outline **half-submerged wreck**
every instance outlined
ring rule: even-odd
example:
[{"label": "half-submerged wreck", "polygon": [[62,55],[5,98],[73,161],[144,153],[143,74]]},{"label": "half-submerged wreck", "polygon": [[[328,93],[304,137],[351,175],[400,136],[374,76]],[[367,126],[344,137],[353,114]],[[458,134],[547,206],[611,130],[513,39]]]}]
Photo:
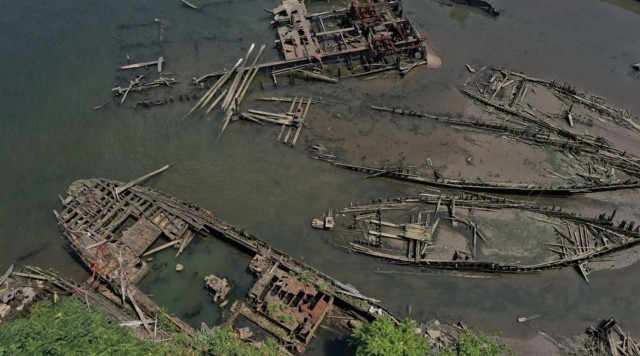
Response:
[{"label": "half-submerged wreck", "polygon": [[335,234],[344,247],[354,252],[373,256],[392,263],[425,267],[500,273],[535,272],[577,265],[585,277],[588,273],[585,263],[592,259],[635,246],[640,242],[640,227],[633,222],[622,221],[618,225],[613,222],[615,211],[610,217],[603,214],[595,218],[582,217],[553,206],[542,206],[535,203],[472,193],[462,193],[458,195],[421,194],[417,197],[380,200],[351,206],[337,211],[335,218],[336,225]]},{"label": "half-submerged wreck", "polygon": [[277,42],[281,49],[286,63],[298,63],[316,60],[324,63],[340,58],[350,62],[352,58],[361,56],[370,62],[384,61],[385,57],[393,55],[401,55],[407,58],[424,60],[426,65],[426,49],[423,38],[410,20],[402,17],[402,2],[393,0],[381,0],[361,2],[352,0],[348,7],[319,13],[308,14],[305,4],[297,0],[284,0],[281,5],[271,10],[274,15],[273,25],[277,28],[278,36]]},{"label": "half-submerged wreck", "polygon": [[[143,323],[159,309],[154,302],[137,289],[135,285],[150,270],[143,257],[164,248],[175,246],[180,254],[191,241],[202,234],[221,239],[253,257],[249,267],[257,277],[245,300],[233,303],[231,315],[225,324],[232,326],[236,317],[241,315],[278,339],[281,344],[292,350],[302,351],[314,336],[319,326],[329,322],[346,327],[350,320],[368,322],[380,315],[387,314],[374,299],[363,296],[356,290],[290,257],[253,236],[216,218],[211,212],[149,188],[103,179],[73,181],[68,190],[68,196],[62,200],[64,208],[60,213],[55,213],[63,232],[64,237],[97,279],[103,281],[116,293],[133,304]],[[148,250],[159,239],[168,240],[162,246]],[[190,326],[176,322],[184,330],[192,330]]]},{"label": "half-submerged wreck", "polygon": [[543,184],[530,182],[518,183],[482,180],[474,177],[456,178],[444,177],[432,167],[425,172],[404,167],[374,167],[337,161],[335,157],[319,158],[332,162],[334,166],[364,173],[369,177],[383,177],[446,189],[456,189],[494,194],[541,195],[567,196],[625,189],[634,189],[640,187],[640,157],[612,145],[608,136],[612,135],[612,124],[635,135],[640,129],[640,119],[627,110],[614,107],[602,98],[589,93],[583,93],[570,86],[531,77],[524,74],[503,69],[490,69],[484,68],[477,71],[460,86],[460,90],[492,115],[486,118],[462,118],[428,114],[423,111],[379,106],[370,106],[373,110],[422,119],[432,120],[459,128],[477,131],[563,154],[571,161],[565,165],[566,173],[548,172],[562,181]]},{"label": "half-submerged wreck", "polygon": [[568,196],[578,194],[592,193],[625,189],[640,188],[640,180],[634,179],[629,179],[622,181],[610,181],[604,182],[593,179],[588,183],[584,183],[549,185],[541,185],[530,183],[515,183],[465,180],[461,179],[454,179],[442,177],[436,173],[433,178],[417,173],[405,168],[387,167],[381,168],[360,166],[338,162],[332,162],[335,167],[351,170],[367,174],[366,178],[383,177],[445,189],[461,190],[494,194],[502,194],[543,196]]}]

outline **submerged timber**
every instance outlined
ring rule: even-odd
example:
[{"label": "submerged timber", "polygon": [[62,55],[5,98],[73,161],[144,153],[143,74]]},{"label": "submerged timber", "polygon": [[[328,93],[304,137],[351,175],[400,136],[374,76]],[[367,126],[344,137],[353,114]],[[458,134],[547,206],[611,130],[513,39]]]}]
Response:
[{"label": "submerged timber", "polygon": [[602,98],[592,94],[582,93],[567,84],[561,85],[554,82],[530,77],[524,74],[503,69],[492,69],[482,68],[460,85],[461,92],[473,99],[478,106],[492,114],[486,119],[453,117],[428,114],[423,111],[380,106],[370,106],[374,110],[414,118],[432,120],[458,128],[485,133],[563,154],[571,161],[566,164],[566,174],[549,171],[554,177],[564,180],[544,185],[529,182],[519,183],[485,181],[471,177],[464,179],[455,179],[443,177],[434,169],[425,173],[401,167],[370,167],[335,161],[335,157],[319,158],[332,161],[334,166],[364,173],[371,177],[386,177],[440,188],[492,193],[539,196],[543,195],[566,196],[636,188],[640,187],[640,157],[612,145],[618,138],[611,129],[628,130],[631,135],[636,135],[640,129],[639,119],[627,110],[614,107]]},{"label": "submerged timber", "polygon": [[423,267],[505,273],[535,272],[573,266],[578,266],[585,277],[588,273],[585,262],[618,251],[630,248],[640,243],[640,226],[626,220],[614,225],[615,212],[610,216],[602,214],[596,218],[583,217],[552,206],[543,206],[526,201],[513,200],[472,193],[462,193],[458,195],[422,194],[418,197],[378,200],[338,210],[335,217],[336,235],[347,236],[343,246],[354,252],[373,256],[392,263]]},{"label": "submerged timber", "polygon": [[[178,249],[177,254],[182,253],[191,240],[203,235],[212,236],[227,242],[253,257],[249,267],[257,278],[247,297],[231,306],[232,314],[224,325],[232,326],[237,316],[243,316],[278,339],[282,345],[292,350],[302,351],[314,336],[320,324],[332,322],[344,326],[350,320],[368,322],[380,315],[387,314],[374,300],[361,295],[355,288],[344,284],[290,257],[253,236],[216,218],[211,212],[154,190],[134,185],[124,189],[124,183],[103,179],[78,180],[70,185],[67,198],[62,201],[64,209],[56,215],[66,240],[98,279],[103,280],[115,293],[132,302],[142,321],[157,312],[157,306],[134,286],[150,269],[142,257],[163,248],[175,245]],[[148,250],[159,239],[168,240],[161,247]],[[182,325],[185,330],[192,329],[187,325]]]},{"label": "submerged timber", "polygon": [[437,176],[431,178],[410,172],[406,169],[398,168],[379,168],[358,166],[344,163],[334,162],[335,167],[347,169],[367,174],[367,177],[385,177],[435,187],[449,189],[455,189],[478,192],[534,196],[566,196],[615,190],[640,188],[640,180],[628,180],[620,182],[581,184],[576,184],[568,187],[560,186],[541,186],[533,184],[521,183],[491,182],[478,182],[444,178]]}]

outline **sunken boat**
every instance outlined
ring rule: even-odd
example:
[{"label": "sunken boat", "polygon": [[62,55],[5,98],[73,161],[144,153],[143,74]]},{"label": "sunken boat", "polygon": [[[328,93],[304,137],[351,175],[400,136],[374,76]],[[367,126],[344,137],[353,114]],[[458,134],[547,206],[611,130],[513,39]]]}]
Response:
[{"label": "sunken boat", "polygon": [[396,264],[446,269],[504,273],[536,272],[572,266],[577,266],[586,278],[588,271],[586,262],[614,252],[630,248],[640,243],[640,227],[633,222],[614,223],[615,213],[594,218],[583,217],[554,206],[543,206],[528,201],[514,200],[474,193],[466,192],[456,195],[424,194],[414,197],[377,200],[337,210],[334,218],[335,227],[332,231],[338,243],[350,251],[371,256]]},{"label": "sunken boat", "polygon": [[[613,168],[633,179],[640,179],[640,158],[627,150],[614,146],[611,142],[626,141],[626,145],[636,146],[636,136],[640,130],[640,118],[623,108],[618,108],[600,96],[586,92],[582,92],[570,85],[532,77],[520,72],[497,68],[483,68],[475,73],[459,86],[461,92],[472,99],[476,105],[493,114],[495,120],[481,122],[472,120],[459,120],[420,114],[412,112],[410,116],[418,116],[496,133],[514,140],[563,152],[571,156],[581,163],[604,166],[609,170]],[[588,173],[586,179],[591,179]]]},{"label": "sunken boat", "polygon": [[415,63],[426,64],[427,52],[424,39],[410,20],[402,17],[402,2],[394,0],[381,0],[361,2],[357,0],[350,1],[347,7],[316,13],[308,13],[305,3],[295,0],[285,0],[277,7],[270,11],[275,15],[272,24],[277,30],[278,38],[276,42],[281,50],[287,64],[301,64],[316,61],[325,63],[338,60],[345,60],[350,67],[355,58],[363,60],[368,68],[370,63],[385,63],[386,58],[402,58],[423,61]]},{"label": "sunken boat", "polygon": [[[350,285],[342,283],[289,256],[241,229],[225,223],[206,210],[152,189],[136,185],[141,179],[126,184],[102,178],[74,181],[69,187],[67,197],[62,200],[63,210],[55,214],[67,242],[93,274],[94,278],[103,281],[117,294],[134,305],[142,320],[149,320],[157,312],[158,306],[135,286],[150,271],[144,257],[164,248],[173,247],[181,254],[192,240],[204,236],[212,236],[228,243],[252,258],[249,268],[255,274],[255,280],[245,299],[233,302],[230,315],[224,325],[232,326],[239,315],[273,336],[292,351],[303,351],[322,324],[332,323],[332,329],[343,327],[347,331],[349,322],[369,322],[384,314],[389,315],[375,300],[364,296]],[[186,330],[192,330],[190,326],[179,323]],[[161,246],[149,249],[153,245],[162,242]]]},{"label": "sunken boat", "polygon": [[365,178],[382,177],[445,189],[470,191],[497,194],[523,195],[530,196],[569,196],[579,194],[593,193],[626,189],[640,188],[640,180],[631,178],[623,180],[613,180],[606,176],[606,171],[599,177],[593,174],[588,183],[584,182],[564,184],[539,185],[531,183],[494,182],[488,181],[445,178],[434,172],[433,178],[406,168],[388,167],[367,167],[338,162],[332,162],[333,166],[366,174]]},{"label": "sunken boat", "polygon": [[481,68],[459,86],[460,90],[491,115],[485,118],[463,118],[428,114],[421,110],[379,106],[370,106],[374,110],[409,117],[432,120],[458,128],[481,132],[559,153],[568,159],[560,165],[563,172],[547,171],[558,181],[544,184],[531,182],[522,183],[491,181],[471,177],[457,178],[445,177],[429,165],[427,170],[416,167],[375,167],[336,161],[335,157],[319,158],[331,161],[334,166],[364,173],[369,177],[383,177],[446,189],[454,189],[492,194],[566,196],[636,188],[640,187],[640,157],[611,144],[622,137],[623,144],[637,146],[635,136],[640,130],[640,119],[625,109],[617,108],[602,98],[593,94],[580,92],[570,85],[531,77],[522,73],[496,68]]}]

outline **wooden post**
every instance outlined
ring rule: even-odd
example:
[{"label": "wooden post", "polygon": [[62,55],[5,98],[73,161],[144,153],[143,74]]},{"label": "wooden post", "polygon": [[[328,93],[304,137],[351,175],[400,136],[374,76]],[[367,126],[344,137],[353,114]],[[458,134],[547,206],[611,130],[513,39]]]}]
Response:
[{"label": "wooden post", "polygon": [[312,98],[310,96],[308,100],[303,114],[302,115],[300,119],[299,125],[295,134],[292,142],[292,146],[295,146],[303,125],[309,108],[311,103]]}]

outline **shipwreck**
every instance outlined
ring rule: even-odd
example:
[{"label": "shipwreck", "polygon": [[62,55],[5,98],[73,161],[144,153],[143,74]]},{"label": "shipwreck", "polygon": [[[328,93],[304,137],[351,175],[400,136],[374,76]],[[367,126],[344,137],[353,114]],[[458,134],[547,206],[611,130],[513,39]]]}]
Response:
[{"label": "shipwreck", "polygon": [[[144,326],[151,330],[147,322],[158,310],[158,306],[135,286],[150,271],[144,257],[163,249],[171,247],[177,248],[177,254],[182,253],[192,240],[205,235],[226,241],[253,258],[249,266],[255,275],[255,282],[245,299],[234,301],[226,325],[232,326],[238,316],[242,316],[278,339],[282,345],[292,350],[302,351],[313,338],[319,326],[325,323],[335,323],[334,327],[347,329],[349,321],[368,322],[383,314],[389,315],[374,299],[363,296],[352,286],[340,282],[292,258],[244,231],[219,220],[211,212],[149,188],[135,185],[140,179],[127,184],[105,179],[78,180],[70,185],[67,198],[62,199],[63,211],[55,213],[65,239],[93,274],[93,278],[106,284],[116,295],[133,304]],[[222,301],[228,292],[227,281],[214,276],[206,280],[215,290],[217,301]],[[190,326],[175,319],[175,324],[186,331],[193,331]]]},{"label": "shipwreck", "polygon": [[569,160],[563,166],[564,172],[547,171],[554,177],[561,180],[551,183],[489,181],[474,177],[453,178],[444,176],[430,166],[427,170],[416,167],[388,166],[376,167],[339,161],[334,155],[326,157],[317,154],[316,158],[329,161],[336,167],[364,173],[367,178],[383,177],[446,189],[456,189],[494,194],[565,196],[636,188],[640,187],[640,157],[614,146],[611,142],[612,134],[620,134],[614,130],[628,131],[627,134],[636,135],[640,128],[640,119],[625,109],[617,108],[599,96],[578,90],[570,85],[531,77],[525,74],[498,68],[483,68],[478,70],[468,66],[474,74],[458,87],[462,93],[473,99],[474,103],[490,114],[481,119],[469,117],[454,117],[425,113],[424,110],[378,106],[371,106],[372,110],[413,118],[436,121],[460,129],[481,132],[561,154]]},{"label": "shipwreck", "polygon": [[464,192],[457,195],[425,194],[415,197],[384,199],[358,204],[336,211],[334,235],[341,245],[350,251],[375,257],[391,263],[423,267],[496,273],[536,272],[572,266],[577,266],[586,279],[588,272],[587,261],[640,244],[640,227],[634,221],[614,223],[615,212],[610,215],[602,214],[595,218],[583,217],[554,206],[545,206],[526,201],[508,199],[475,193]]}]

